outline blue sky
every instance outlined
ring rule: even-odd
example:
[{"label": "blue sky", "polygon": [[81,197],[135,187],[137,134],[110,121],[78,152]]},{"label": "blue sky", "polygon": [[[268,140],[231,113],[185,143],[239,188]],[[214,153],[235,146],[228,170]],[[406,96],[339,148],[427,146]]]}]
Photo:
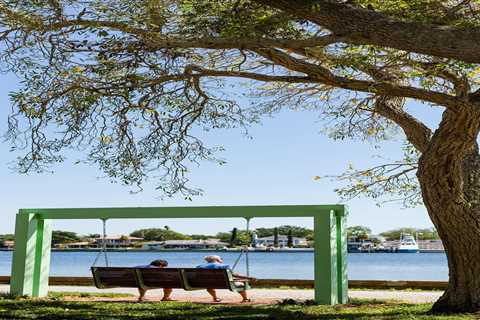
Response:
[{"label": "blue sky", "polygon": [[[219,155],[228,162],[223,167],[208,162],[192,170],[191,180],[193,184],[204,189],[206,195],[187,201],[181,198],[161,199],[151,184],[146,184],[144,192],[131,195],[128,188],[109,183],[96,168],[67,163],[54,167],[54,174],[41,174],[21,175],[11,170],[9,164],[15,158],[15,154],[9,152],[10,145],[0,141],[0,197],[2,222],[0,226],[0,233],[11,233],[14,229],[14,218],[17,208],[62,207],[168,206],[230,205],[295,204],[320,204],[341,202],[333,190],[339,184],[328,180],[314,181],[313,176],[340,173],[352,162],[357,168],[380,163],[376,156],[380,154],[385,158],[397,159],[400,155],[401,138],[384,143],[381,150],[376,150],[369,144],[356,141],[333,141],[319,132],[321,128],[315,112],[285,111],[272,118],[265,118],[262,124],[251,128],[250,133],[253,139],[246,138],[239,130],[210,132],[205,139],[206,144],[224,146],[226,151]],[[425,208],[402,209],[400,204],[390,203],[377,208],[373,200],[361,198],[347,202],[350,208],[349,225],[363,224],[371,227],[375,233],[402,226],[431,227]],[[210,220],[205,219],[133,220],[113,220],[109,222],[109,233],[124,234],[137,228],[169,226],[181,232],[213,234],[236,227],[245,227],[241,219]],[[6,132],[6,120],[10,107],[8,92],[17,88],[17,81],[12,75],[0,75],[0,132]],[[83,234],[100,232],[101,226],[98,221],[56,221],[54,228],[75,231]],[[270,226],[284,224],[311,226],[310,219],[253,219],[252,227]],[[409,108],[433,127],[438,120],[439,113],[431,110],[428,106],[410,102]]]}]

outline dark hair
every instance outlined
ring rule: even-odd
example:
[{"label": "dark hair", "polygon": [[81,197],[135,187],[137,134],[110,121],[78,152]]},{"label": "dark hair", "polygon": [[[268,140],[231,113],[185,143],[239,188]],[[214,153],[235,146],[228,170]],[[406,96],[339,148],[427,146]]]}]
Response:
[{"label": "dark hair", "polygon": [[168,262],[165,260],[157,259],[159,260],[155,260],[150,263],[150,265],[158,267],[166,267],[168,266]]}]

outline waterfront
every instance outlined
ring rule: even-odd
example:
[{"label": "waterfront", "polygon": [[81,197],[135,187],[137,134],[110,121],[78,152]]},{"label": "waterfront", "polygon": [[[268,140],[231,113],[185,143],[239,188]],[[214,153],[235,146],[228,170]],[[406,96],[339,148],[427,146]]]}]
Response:
[{"label": "waterfront", "polygon": [[[446,258],[444,253],[420,253],[416,254],[406,253],[376,253],[372,254],[362,253],[356,254],[348,254],[348,267],[349,279],[354,280],[419,280],[446,281],[448,277],[448,270]],[[260,278],[297,279],[313,279],[313,252],[275,252],[271,253],[259,252],[253,252],[249,254],[250,260],[250,269],[252,276]],[[132,266],[144,264],[152,260],[160,258],[168,260],[171,267],[192,267],[201,262],[203,256],[210,252],[112,252],[107,255],[112,266]],[[52,252],[50,276],[90,276],[90,267],[96,256],[97,252]],[[12,251],[0,251],[0,275],[10,275]],[[238,252],[211,252],[221,255],[227,264],[233,264],[238,256]],[[244,256],[235,270],[245,272]],[[99,263],[103,263],[103,259]]]}]

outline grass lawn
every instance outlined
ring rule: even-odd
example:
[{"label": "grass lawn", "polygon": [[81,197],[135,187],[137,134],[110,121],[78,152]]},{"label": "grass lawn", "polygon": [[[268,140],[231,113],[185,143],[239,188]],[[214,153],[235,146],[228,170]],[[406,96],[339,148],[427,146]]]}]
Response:
[{"label": "grass lawn", "polygon": [[[47,299],[13,299],[7,296],[0,297],[0,319],[76,319],[167,319],[171,320],[182,319],[196,319],[200,320],[229,319],[307,320],[312,319],[433,319],[479,319],[473,315],[446,316],[433,316],[428,314],[430,304],[408,304],[385,301],[365,300],[353,300],[349,305],[335,306],[326,306],[295,304],[284,304],[264,306],[195,304],[180,302],[155,303],[151,302],[140,303],[111,301],[107,302],[96,302],[88,301],[88,298],[98,297],[105,298],[121,298],[130,295],[105,294],[61,293],[54,293]],[[76,298],[80,301],[70,301]]]}]

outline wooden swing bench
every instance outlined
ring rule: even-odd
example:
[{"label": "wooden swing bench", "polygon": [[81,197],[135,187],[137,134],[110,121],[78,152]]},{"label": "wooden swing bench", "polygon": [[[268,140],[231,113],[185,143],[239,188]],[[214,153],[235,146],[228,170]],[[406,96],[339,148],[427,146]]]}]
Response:
[{"label": "wooden swing bench", "polygon": [[100,289],[124,287],[127,288],[152,289],[172,288],[173,289],[183,289],[187,291],[205,289],[226,289],[234,292],[238,292],[250,289],[248,282],[243,282],[244,285],[238,285],[239,280],[235,280],[231,270],[227,269],[209,269],[187,268],[147,268],[125,267],[91,267],[94,282],[96,287]]}]

